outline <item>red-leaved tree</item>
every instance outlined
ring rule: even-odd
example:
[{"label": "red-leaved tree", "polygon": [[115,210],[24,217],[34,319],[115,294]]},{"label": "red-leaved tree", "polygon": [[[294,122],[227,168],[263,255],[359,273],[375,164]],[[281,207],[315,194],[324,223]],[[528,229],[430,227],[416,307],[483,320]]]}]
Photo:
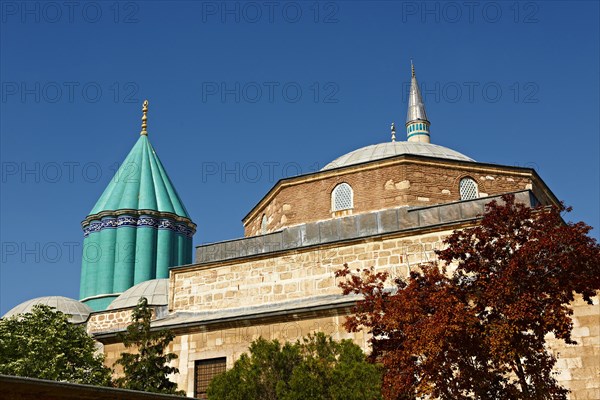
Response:
[{"label": "red-leaved tree", "polygon": [[523,399],[565,399],[568,391],[559,385],[551,371],[557,360],[545,347],[545,335],[550,333],[570,344],[576,343],[571,338],[572,322],[570,304],[577,292],[589,303],[600,287],[600,245],[587,234],[592,228],[583,223],[564,223],[560,213],[571,209],[551,207],[530,208],[516,203],[512,195],[502,196],[502,204],[493,201],[486,206],[486,212],[478,226],[455,232],[444,240],[447,249],[436,252],[443,265],[425,264],[406,279],[396,279],[394,289],[385,288],[388,273],[375,273],[373,269],[351,271],[347,265],[335,275],[347,278],[339,284],[345,294],[355,293],[364,296],[345,323],[346,330],[355,331],[365,328],[372,334],[372,359],[384,365],[383,391],[386,399],[413,399],[417,398],[514,400]]}]

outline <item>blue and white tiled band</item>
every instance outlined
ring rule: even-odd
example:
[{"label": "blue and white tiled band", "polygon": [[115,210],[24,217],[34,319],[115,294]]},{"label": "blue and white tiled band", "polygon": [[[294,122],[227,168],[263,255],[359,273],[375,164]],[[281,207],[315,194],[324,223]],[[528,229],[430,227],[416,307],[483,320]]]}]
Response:
[{"label": "blue and white tiled band", "polygon": [[124,215],[116,217],[105,217],[98,221],[93,221],[83,228],[84,233],[84,237],[86,237],[91,233],[98,232],[104,229],[111,229],[128,226],[131,227],[149,227],[157,229],[169,230],[184,235],[191,238],[195,231],[189,227],[184,223],[179,223],[169,219],[157,218],[150,216],[142,216],[138,217]]}]

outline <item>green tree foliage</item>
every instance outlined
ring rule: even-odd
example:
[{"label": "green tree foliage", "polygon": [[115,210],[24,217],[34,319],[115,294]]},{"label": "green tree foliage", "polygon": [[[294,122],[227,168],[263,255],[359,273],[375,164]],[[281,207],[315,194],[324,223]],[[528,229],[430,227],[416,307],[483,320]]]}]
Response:
[{"label": "green tree foliage", "polygon": [[244,400],[248,399],[261,400],[365,400],[380,399],[381,374],[378,366],[368,363],[362,350],[350,340],[335,341],[320,332],[293,344],[289,343],[282,345],[276,340],[270,341],[260,338],[252,343],[249,349],[250,354],[243,354],[232,369],[214,378],[208,387],[208,398],[212,400]]},{"label": "green tree foliage", "polygon": [[362,294],[364,298],[357,305],[355,314],[346,321],[346,328],[353,332],[366,327],[372,335],[373,359],[383,364],[385,373],[382,389],[385,398],[390,400],[419,398],[497,400],[566,400],[568,391],[559,385],[552,372],[557,359],[546,348],[545,336],[550,333],[569,344],[575,343],[571,338],[572,322],[570,304],[577,292],[589,303],[600,287],[600,245],[588,235],[591,228],[583,223],[565,223],[561,216],[562,208],[531,208],[515,203],[514,195],[503,196],[503,205],[493,201],[488,206],[479,226],[455,232],[445,239],[446,249],[436,252],[444,264],[441,269],[436,265],[422,265],[421,270],[413,270],[407,279],[395,279],[397,292],[384,291],[387,273],[376,273],[371,269],[353,272],[347,266],[336,275],[348,278],[340,285],[346,293]]},{"label": "green tree foliage", "polygon": [[30,313],[22,314],[0,320],[0,374],[12,375],[75,383],[98,385],[110,385],[111,379],[111,371],[103,365],[104,358],[102,354],[98,354],[95,341],[87,334],[83,325],[75,325],[69,322],[67,315],[46,305],[35,305]]},{"label": "green tree foliage", "polygon": [[178,357],[175,353],[164,353],[168,345],[174,338],[174,334],[168,330],[161,330],[155,331],[151,330],[152,309],[148,306],[146,298],[141,298],[132,314],[132,322],[127,328],[126,333],[118,335],[126,348],[134,348],[136,352],[132,353],[124,352],[116,363],[123,367],[123,376],[115,380],[118,387],[129,389],[149,392],[185,395],[184,391],[177,391],[177,385],[168,379],[168,375],[179,373],[178,369],[167,364]]}]

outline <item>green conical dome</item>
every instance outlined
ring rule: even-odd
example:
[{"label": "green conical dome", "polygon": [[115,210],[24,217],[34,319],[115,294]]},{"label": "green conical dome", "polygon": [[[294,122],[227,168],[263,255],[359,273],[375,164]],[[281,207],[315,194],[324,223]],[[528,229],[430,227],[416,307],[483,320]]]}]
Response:
[{"label": "green conical dome", "polygon": [[95,310],[105,309],[115,298],[133,286],[149,280],[169,278],[169,267],[192,263],[192,237],[196,229],[156,153],[148,140],[146,128],[148,102],[143,106],[142,129],[140,137],[91,211],[82,223],[84,235],[80,297],[82,302]]},{"label": "green conical dome", "polygon": [[188,214],[154,149],[146,135],[142,134],[91,211],[90,216],[105,211],[113,211],[126,209],[141,210],[151,210],[172,213],[182,217],[189,218]]}]

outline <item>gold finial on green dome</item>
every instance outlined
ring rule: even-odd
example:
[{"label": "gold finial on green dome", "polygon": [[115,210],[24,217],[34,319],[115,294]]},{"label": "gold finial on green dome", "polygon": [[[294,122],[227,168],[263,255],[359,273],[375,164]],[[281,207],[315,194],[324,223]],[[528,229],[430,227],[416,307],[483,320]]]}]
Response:
[{"label": "gold finial on green dome", "polygon": [[142,122],[142,129],[140,135],[148,135],[147,128],[147,118],[148,104],[148,100],[145,100],[143,104],[142,113],[143,111]]}]

